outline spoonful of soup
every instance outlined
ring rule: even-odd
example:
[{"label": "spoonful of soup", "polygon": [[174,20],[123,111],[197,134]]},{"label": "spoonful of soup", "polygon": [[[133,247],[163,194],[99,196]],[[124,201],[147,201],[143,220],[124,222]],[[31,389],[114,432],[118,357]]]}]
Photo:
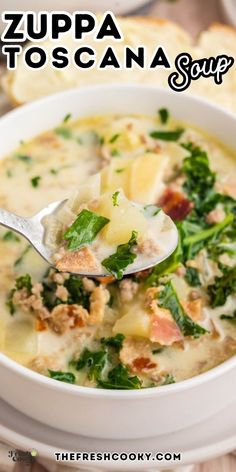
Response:
[{"label": "spoonful of soup", "polygon": [[171,218],[155,205],[142,205],[127,199],[122,189],[118,189],[114,192],[108,192],[101,194],[97,192],[94,198],[94,187],[86,183],[70,199],[52,203],[31,218],[21,217],[0,209],[0,223],[24,236],[50,265],[62,272],[67,272],[90,277],[103,277],[111,275],[120,280],[123,276],[150,268],[168,258],[176,248],[178,241],[178,231]]}]

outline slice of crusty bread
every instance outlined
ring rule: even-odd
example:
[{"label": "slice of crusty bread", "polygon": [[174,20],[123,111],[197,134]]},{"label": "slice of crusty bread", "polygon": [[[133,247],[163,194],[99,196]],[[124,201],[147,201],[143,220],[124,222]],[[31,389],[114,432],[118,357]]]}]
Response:
[{"label": "slice of crusty bread", "polygon": [[[142,70],[137,67],[130,71],[124,70],[99,70],[95,69],[79,71],[74,65],[70,65],[66,70],[55,70],[48,65],[43,70],[37,71],[27,68],[21,58],[16,71],[7,72],[2,80],[3,87],[12,103],[18,105],[58,91],[90,84],[119,82],[124,83],[129,83],[133,82],[151,84],[159,86],[168,87],[167,80],[170,70],[163,69],[149,70]],[[146,45],[147,55],[150,60],[158,44],[164,46],[172,63],[179,52],[189,52],[194,59],[218,55],[224,53],[231,55],[236,58],[236,31],[232,28],[218,24],[212,26],[207,31],[203,32],[195,44],[192,39],[184,30],[174,23],[164,20],[146,17],[140,18],[119,18],[120,26],[124,35],[124,41],[118,43],[114,42],[116,53],[122,62],[124,49],[124,45],[128,45],[136,49],[138,45]],[[231,110],[236,112],[236,63],[224,77],[223,85],[219,86],[214,84],[213,78],[196,80],[188,90],[193,93],[201,95]],[[106,46],[110,45],[110,41],[95,42],[92,37],[86,36],[86,45],[91,45],[97,50],[97,57],[100,57]],[[75,50],[82,44],[72,40],[71,35],[66,34],[61,42],[71,51]],[[48,41],[41,43],[48,52],[54,47],[55,43]]]}]

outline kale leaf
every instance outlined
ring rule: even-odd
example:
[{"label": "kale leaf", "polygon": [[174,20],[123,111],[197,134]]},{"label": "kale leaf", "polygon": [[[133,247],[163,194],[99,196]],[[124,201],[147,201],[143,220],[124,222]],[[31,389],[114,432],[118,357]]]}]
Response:
[{"label": "kale leaf", "polygon": [[176,128],[178,129],[172,131],[168,131],[158,130],[150,132],[150,137],[154,138],[152,139],[157,139],[167,141],[178,141],[184,132],[184,129],[180,128]]},{"label": "kale leaf", "polygon": [[196,287],[201,286],[200,278],[199,277],[199,273],[197,269],[196,268],[188,267],[187,267],[185,275],[185,279],[187,282],[191,287]]},{"label": "kale leaf", "polygon": [[70,372],[55,371],[48,369],[48,371],[50,378],[60,381],[72,384],[74,384],[76,380],[76,378],[74,374]]},{"label": "kale leaf", "polygon": [[158,112],[160,119],[161,123],[166,124],[169,118],[169,112],[166,108],[162,108],[158,110]]},{"label": "kale leaf", "polygon": [[86,244],[91,243],[104,226],[109,223],[109,219],[92,212],[88,210],[84,209],[80,213],[77,218],[64,234],[64,239],[68,240],[68,249],[73,250],[77,249],[82,246]]},{"label": "kale leaf", "polygon": [[219,263],[219,267],[223,274],[221,277],[217,276],[213,284],[212,284],[207,287],[207,291],[210,301],[211,306],[214,308],[225,304],[228,296],[236,292],[236,266],[232,267],[227,266]]},{"label": "kale leaf", "polygon": [[98,382],[98,386],[108,389],[128,390],[133,389],[137,389],[141,388],[141,383],[140,379],[136,376],[130,376],[128,369],[122,364],[120,363],[115,367],[108,373],[107,380],[103,380],[99,379]]},{"label": "kale leaf", "polygon": [[197,339],[200,335],[207,333],[207,332],[204,328],[192,321],[192,320],[185,312],[181,304],[180,303],[177,295],[171,281],[168,281],[159,295],[158,300],[158,305],[169,310],[171,313],[175,321],[178,325],[181,331],[184,336],[192,336]]},{"label": "kale leaf", "polygon": [[137,245],[137,232],[132,230],[132,234],[130,239],[127,243],[119,245],[116,252],[107,258],[102,261],[102,265],[107,269],[107,271],[117,278],[118,280],[122,279],[123,274],[127,266],[133,263],[137,256],[131,251],[133,247]]},{"label": "kale leaf", "polygon": [[123,345],[123,340],[124,342],[125,337],[123,334],[119,333],[116,336],[112,337],[102,338],[101,340],[101,344],[104,346],[108,346],[114,348],[115,352],[119,353]]},{"label": "kale leaf", "polygon": [[82,369],[86,368],[88,372],[88,376],[89,380],[93,380],[98,381],[101,377],[102,372],[105,366],[108,361],[108,353],[106,349],[102,349],[98,351],[93,352],[86,348],[85,348],[82,353],[78,361],[72,361],[71,363],[78,371]]},{"label": "kale leaf", "polygon": [[230,315],[222,314],[220,317],[220,319],[229,321],[236,322],[236,310],[235,310],[232,315]]}]

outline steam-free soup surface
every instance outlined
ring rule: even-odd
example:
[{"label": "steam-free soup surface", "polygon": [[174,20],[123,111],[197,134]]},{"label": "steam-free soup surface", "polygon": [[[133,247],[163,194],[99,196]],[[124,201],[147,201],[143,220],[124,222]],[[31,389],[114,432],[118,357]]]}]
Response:
[{"label": "steam-free soup surface", "polygon": [[[215,366],[233,355],[236,350],[235,256],[236,250],[235,155],[214,139],[186,124],[179,124],[170,118],[167,110],[162,110],[154,116],[104,116],[74,121],[69,115],[54,130],[48,131],[28,142],[23,143],[0,163],[0,206],[21,215],[30,216],[52,201],[70,197],[83,185],[90,198],[96,200],[96,187],[92,175],[99,173],[100,193],[113,192],[120,188],[128,199],[144,205],[161,207],[177,224],[179,232],[179,246],[169,259],[153,269],[117,280],[110,275],[104,280],[83,278],[52,270],[22,238],[12,232],[0,229],[0,348],[5,354],[31,369],[60,381],[110,389],[131,389],[158,386],[190,378]],[[135,230],[138,222],[127,214],[122,218],[117,218],[117,232],[121,238]],[[115,261],[119,270],[120,255]],[[144,252],[151,248],[143,247]]]}]

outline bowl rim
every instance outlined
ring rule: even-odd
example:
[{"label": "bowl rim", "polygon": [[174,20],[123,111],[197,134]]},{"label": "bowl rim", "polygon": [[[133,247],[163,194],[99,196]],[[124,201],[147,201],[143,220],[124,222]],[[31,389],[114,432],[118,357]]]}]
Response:
[{"label": "bowl rim", "polygon": [[[58,381],[34,371],[29,368],[22,365],[5,354],[0,351],[0,365],[9,369],[15,374],[41,386],[45,386],[49,389],[63,393],[69,393],[74,396],[93,397],[124,400],[128,400],[155,397],[156,395],[161,396],[168,394],[180,393],[186,390],[194,388],[209,381],[217,378],[236,367],[236,354],[214,367],[207,371],[190,378],[168,385],[159,386],[133,390],[113,390],[76,385]],[[176,93],[170,90],[151,85],[139,84],[123,84],[115,83],[113,84],[102,84],[90,85],[58,92],[41,98],[32,102],[27,103],[19,107],[8,112],[0,118],[0,128],[2,123],[6,123],[13,117],[19,116],[26,111],[33,110],[43,106],[49,106],[52,101],[63,99],[71,95],[89,93],[93,91],[102,92],[108,90],[130,91],[130,93],[146,92],[155,91],[167,96]],[[236,116],[233,112],[226,110],[202,97],[191,95],[181,92],[181,97],[190,102],[199,104],[234,120],[236,125]]]}]

